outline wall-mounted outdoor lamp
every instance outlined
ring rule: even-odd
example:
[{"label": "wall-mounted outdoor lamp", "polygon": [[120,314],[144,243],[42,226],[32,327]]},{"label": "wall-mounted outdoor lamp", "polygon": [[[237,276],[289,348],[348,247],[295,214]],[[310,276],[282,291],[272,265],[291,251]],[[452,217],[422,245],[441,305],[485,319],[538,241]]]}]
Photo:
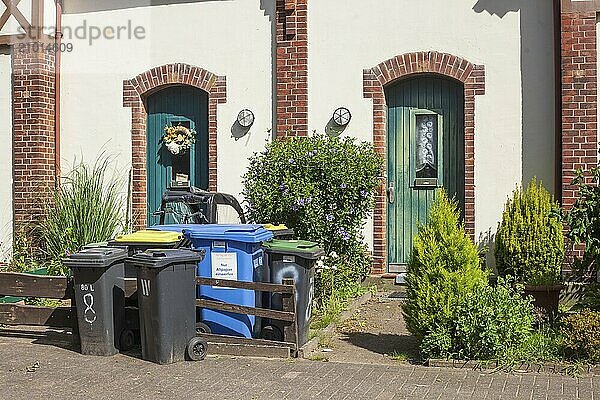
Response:
[{"label": "wall-mounted outdoor lamp", "polygon": [[250,128],[253,124],[255,120],[255,117],[252,111],[248,109],[244,109],[239,112],[239,113],[237,117],[237,121],[241,127],[246,128]]},{"label": "wall-mounted outdoor lamp", "polygon": [[349,109],[344,107],[339,107],[334,111],[333,116],[333,120],[335,124],[341,127],[344,127],[350,123],[352,117],[351,113]]},{"label": "wall-mounted outdoor lamp", "polygon": [[352,117],[351,113],[348,108],[344,107],[340,107],[334,110],[333,115],[327,124],[325,130],[328,135],[333,137],[341,135],[347,127],[350,122]]}]

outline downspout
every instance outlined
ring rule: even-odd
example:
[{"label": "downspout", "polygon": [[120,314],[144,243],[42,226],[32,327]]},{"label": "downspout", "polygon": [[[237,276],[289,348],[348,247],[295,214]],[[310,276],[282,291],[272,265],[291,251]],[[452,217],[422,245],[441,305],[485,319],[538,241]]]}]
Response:
[{"label": "downspout", "polygon": [[562,168],[562,55],[561,51],[562,47],[561,38],[562,38],[561,31],[561,0],[554,0],[554,53],[555,75],[555,193],[556,200],[562,204],[562,177],[563,173]]},{"label": "downspout", "polygon": [[60,186],[61,167],[60,163],[61,157],[60,125],[61,105],[61,86],[60,82],[61,60],[61,48],[63,32],[62,31],[62,0],[56,0],[56,15],[55,19],[56,23],[55,38],[55,115],[54,126],[55,130],[54,134],[55,138],[55,160],[56,186]]}]

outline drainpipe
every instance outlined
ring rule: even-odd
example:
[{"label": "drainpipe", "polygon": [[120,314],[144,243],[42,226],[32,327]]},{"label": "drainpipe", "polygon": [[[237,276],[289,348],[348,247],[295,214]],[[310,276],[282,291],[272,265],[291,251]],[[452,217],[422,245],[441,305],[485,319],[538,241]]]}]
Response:
[{"label": "drainpipe", "polygon": [[555,186],[556,200],[562,203],[562,75],[561,32],[561,0],[554,0],[554,48],[555,80]]},{"label": "drainpipe", "polygon": [[60,184],[61,167],[60,162],[61,158],[60,145],[61,145],[60,138],[60,126],[61,102],[60,104],[61,96],[60,74],[61,66],[61,46],[63,33],[62,32],[62,0],[56,0],[56,13],[55,50],[55,121],[54,119],[55,126],[55,130],[54,134],[55,138],[55,162],[56,184],[57,188]]}]

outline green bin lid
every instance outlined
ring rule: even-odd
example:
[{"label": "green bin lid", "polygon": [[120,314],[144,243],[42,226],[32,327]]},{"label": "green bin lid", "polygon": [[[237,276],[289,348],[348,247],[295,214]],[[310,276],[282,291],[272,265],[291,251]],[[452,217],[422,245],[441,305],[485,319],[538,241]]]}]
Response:
[{"label": "green bin lid", "polygon": [[163,268],[174,264],[197,263],[202,261],[205,256],[205,252],[201,250],[169,249],[151,249],[135,255],[127,259],[128,264],[130,264],[136,267],[157,268]]},{"label": "green bin lid", "polygon": [[76,253],[72,254],[67,258],[63,260],[64,264],[70,268],[78,267],[83,268],[87,267],[92,268],[105,268],[122,261],[127,257],[128,253],[126,249],[121,248],[99,247],[97,248],[92,248],[84,249]]},{"label": "green bin lid", "polygon": [[324,252],[318,243],[300,240],[282,240],[275,239],[263,243],[263,247],[267,252],[279,254],[293,255],[314,261],[324,255]]}]

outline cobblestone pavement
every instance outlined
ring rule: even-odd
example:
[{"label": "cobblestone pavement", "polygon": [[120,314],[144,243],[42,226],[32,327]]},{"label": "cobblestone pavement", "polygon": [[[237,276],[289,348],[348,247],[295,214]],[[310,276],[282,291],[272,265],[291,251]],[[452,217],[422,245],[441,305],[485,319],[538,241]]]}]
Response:
[{"label": "cobblestone pavement", "polygon": [[63,335],[51,335],[34,332],[0,330],[0,398],[13,400],[26,399],[165,399],[442,399],[600,399],[600,376],[576,378],[556,375],[487,373],[405,365],[376,365],[295,360],[279,360],[219,357],[196,363],[187,362],[164,366],[156,365],[131,356],[121,355],[107,358],[83,356],[71,350]]}]

